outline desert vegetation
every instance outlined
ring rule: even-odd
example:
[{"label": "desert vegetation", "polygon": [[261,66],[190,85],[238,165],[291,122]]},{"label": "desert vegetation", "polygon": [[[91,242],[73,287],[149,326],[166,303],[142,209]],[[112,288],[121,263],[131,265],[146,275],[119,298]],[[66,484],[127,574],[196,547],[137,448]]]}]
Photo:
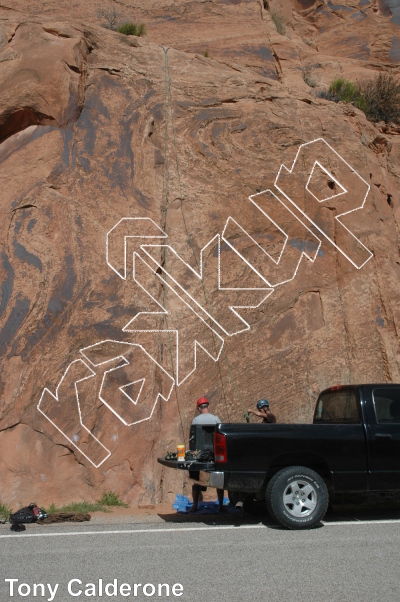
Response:
[{"label": "desert vegetation", "polygon": [[331,84],[328,90],[319,91],[317,95],[322,98],[336,102],[341,101],[352,104],[364,112],[368,119],[372,121],[400,122],[400,84],[395,74],[382,72],[374,78],[360,84],[349,81],[343,78],[337,78]]},{"label": "desert vegetation", "polygon": [[8,516],[12,511],[10,506],[0,501],[0,519],[4,519],[8,517]]},{"label": "desert vegetation", "polygon": [[102,497],[98,501],[93,503],[88,501],[74,502],[68,504],[60,507],[58,507],[53,503],[46,511],[49,515],[58,512],[73,512],[86,513],[90,512],[103,511],[107,512],[110,507],[128,507],[130,506],[122,501],[117,493],[110,491],[103,493]]},{"label": "desert vegetation", "polygon": [[[108,491],[103,493],[102,497],[95,502],[82,501],[78,502],[72,502],[58,508],[53,502],[45,511],[49,514],[53,514],[57,512],[75,512],[84,513],[100,511],[107,512],[110,507],[122,507],[126,508],[130,506],[121,500],[119,494],[111,491]],[[0,518],[6,519],[13,512],[13,508],[8,504],[0,501]],[[19,507],[23,507],[23,503],[19,503]]]},{"label": "desert vegetation", "polygon": [[143,23],[137,24],[133,22],[126,22],[122,24],[117,28],[117,32],[124,34],[124,35],[143,36],[146,34],[146,25]]},{"label": "desert vegetation", "polygon": [[277,13],[273,12],[272,11],[271,16],[272,20],[274,23],[276,27],[277,31],[280,35],[284,35],[285,33],[285,22],[282,16]]},{"label": "desert vegetation", "polygon": [[102,19],[102,25],[106,28],[121,33],[125,35],[142,36],[146,35],[146,25],[143,23],[136,23],[133,21],[126,19],[123,14],[118,12],[115,7],[105,8],[101,5],[98,9],[98,17]]}]

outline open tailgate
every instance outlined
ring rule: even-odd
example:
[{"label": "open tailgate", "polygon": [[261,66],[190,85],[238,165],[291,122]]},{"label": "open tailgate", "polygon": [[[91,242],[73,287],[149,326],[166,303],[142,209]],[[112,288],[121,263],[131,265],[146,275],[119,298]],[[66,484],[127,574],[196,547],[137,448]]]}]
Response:
[{"label": "open tailgate", "polygon": [[181,469],[179,470],[201,471],[210,472],[215,470],[215,462],[199,462],[195,460],[180,461],[161,458],[156,459],[160,464],[170,468]]}]

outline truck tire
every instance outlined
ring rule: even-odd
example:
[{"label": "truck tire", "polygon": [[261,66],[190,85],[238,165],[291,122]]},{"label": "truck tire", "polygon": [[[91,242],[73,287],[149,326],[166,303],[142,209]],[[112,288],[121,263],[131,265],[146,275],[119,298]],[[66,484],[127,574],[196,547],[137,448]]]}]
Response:
[{"label": "truck tire", "polygon": [[329,500],[329,494],[325,483],[321,476],[311,469],[301,466],[292,466],[279,471],[269,482],[266,489],[266,502],[269,513],[279,523],[289,529],[309,529],[321,521],[327,511]]}]

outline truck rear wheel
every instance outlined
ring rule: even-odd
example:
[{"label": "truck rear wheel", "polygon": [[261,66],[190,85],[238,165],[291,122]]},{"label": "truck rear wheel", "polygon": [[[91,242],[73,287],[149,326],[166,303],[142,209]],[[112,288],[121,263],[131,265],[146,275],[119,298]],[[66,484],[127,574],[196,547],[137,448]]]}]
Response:
[{"label": "truck rear wheel", "polygon": [[269,512],[280,524],[290,529],[308,529],[320,522],[326,513],[329,501],[329,494],[325,483],[321,476],[310,468],[299,466],[292,466],[279,471],[270,481],[266,489],[266,503]]}]

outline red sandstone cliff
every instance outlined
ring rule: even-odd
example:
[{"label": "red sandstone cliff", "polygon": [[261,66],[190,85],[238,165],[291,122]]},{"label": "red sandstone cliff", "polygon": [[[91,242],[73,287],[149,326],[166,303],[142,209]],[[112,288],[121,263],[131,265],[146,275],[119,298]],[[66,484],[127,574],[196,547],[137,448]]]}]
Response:
[{"label": "red sandstone cliff", "polygon": [[[206,394],[218,416],[227,421],[242,420],[244,409],[266,395],[280,421],[309,421],[318,390],[337,382],[399,382],[399,315],[400,131],[396,124],[370,123],[360,109],[319,99],[315,93],[339,76],[362,82],[384,69],[397,73],[400,59],[400,11],[395,2],[270,2],[252,0],[172,1],[123,2],[115,6],[122,15],[146,23],[148,36],[138,39],[105,29],[96,3],[16,2],[0,8],[0,176],[1,180],[0,431],[0,499],[13,503],[35,499],[43,503],[97,498],[111,488],[132,504],[170,499],[183,482],[156,464],[156,457],[186,438],[197,397]],[[301,150],[293,177],[274,182],[282,164],[291,169],[301,145],[320,139],[326,140]],[[343,193],[342,197],[310,206],[305,186],[319,199]],[[124,236],[139,234],[151,239],[127,238],[127,268],[124,280]],[[271,15],[282,15],[286,32],[280,36]],[[245,291],[218,290],[218,234],[220,238],[221,287]],[[248,198],[270,188],[277,196],[258,195],[259,210]],[[110,234],[108,264],[106,254],[107,233],[123,218],[129,218]],[[259,307],[237,310],[249,328],[228,308],[235,305]],[[199,270],[201,248],[203,252],[203,283],[190,269]],[[311,222],[287,200],[297,198]],[[135,283],[132,277],[132,251],[138,252]],[[321,163],[308,184],[305,178],[317,159]],[[334,217],[363,205],[342,219],[348,234]],[[141,250],[142,242],[170,247]],[[128,400],[136,398],[146,377],[137,405]],[[263,213],[276,216],[275,226]],[[168,238],[155,238],[162,230]],[[318,223],[332,242],[317,229]]]}]

